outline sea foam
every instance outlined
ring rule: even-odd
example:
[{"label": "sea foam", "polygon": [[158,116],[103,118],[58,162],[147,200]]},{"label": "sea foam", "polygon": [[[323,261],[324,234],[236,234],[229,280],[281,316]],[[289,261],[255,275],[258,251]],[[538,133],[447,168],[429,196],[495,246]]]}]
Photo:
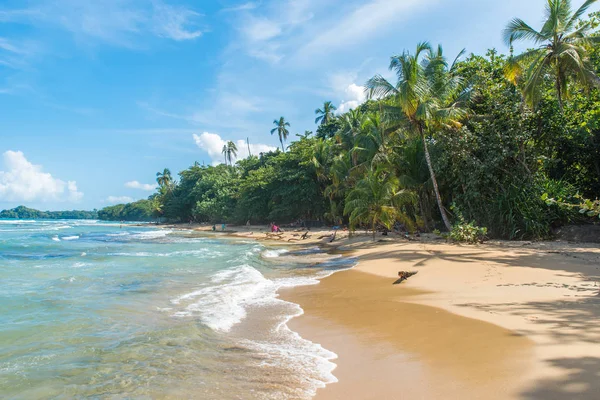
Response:
[{"label": "sea foam", "polygon": [[278,289],[319,284],[319,279],[330,275],[336,271],[321,271],[311,276],[298,276],[267,279],[261,272],[249,265],[244,264],[240,266],[215,273],[207,286],[175,298],[171,301],[176,311],[173,315],[177,317],[197,317],[205,325],[218,332],[228,332],[247,317],[249,310],[254,307],[285,306],[287,313],[279,316],[278,322],[264,340],[242,340],[240,344],[258,353],[262,360],[261,365],[282,368],[293,368],[295,376],[302,380],[304,389],[297,393],[297,398],[310,398],[315,395],[317,389],[338,381],[333,374],[336,364],[331,361],[337,358],[336,354],[309,340],[303,338],[287,326],[288,322],[293,318],[304,313],[299,305],[278,299]]}]

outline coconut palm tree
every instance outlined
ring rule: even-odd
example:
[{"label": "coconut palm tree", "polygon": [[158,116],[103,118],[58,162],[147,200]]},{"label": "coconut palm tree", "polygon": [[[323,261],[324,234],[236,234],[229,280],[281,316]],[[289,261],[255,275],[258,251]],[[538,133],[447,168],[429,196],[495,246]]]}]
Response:
[{"label": "coconut palm tree", "polygon": [[227,144],[224,144],[222,148],[222,155],[224,156],[225,164],[226,165],[228,165],[228,149]]},{"label": "coconut palm tree", "polygon": [[348,194],[344,209],[344,214],[348,215],[351,229],[361,225],[366,225],[372,230],[374,238],[378,226],[382,225],[391,230],[396,221],[400,221],[409,226],[413,225],[412,221],[402,210],[404,206],[416,204],[416,197],[412,191],[401,190],[398,179],[384,169],[378,170],[369,169],[362,179],[358,181],[354,187]]},{"label": "coconut palm tree", "polygon": [[228,141],[224,146],[223,144],[222,153],[223,155],[225,160],[225,164],[233,166],[232,159],[236,157],[237,157],[237,151],[238,151],[237,147],[233,141]]},{"label": "coconut palm tree", "polygon": [[170,170],[166,167],[161,174],[161,172],[157,172],[156,177],[157,177],[156,181],[160,187],[170,187],[170,186],[172,182],[172,176]]},{"label": "coconut palm tree", "polygon": [[599,86],[600,80],[589,63],[586,48],[586,44],[593,42],[600,42],[600,38],[596,36],[590,36],[591,25],[589,21],[580,23],[580,18],[596,0],[586,0],[578,10],[573,12],[570,0],[547,0],[546,9],[546,19],[540,31],[536,30],[518,17],[510,21],[504,31],[504,40],[511,47],[515,41],[531,40],[537,47],[510,59],[507,69],[507,77],[514,82],[523,75],[524,80],[523,93],[526,100],[531,106],[535,106],[540,98],[540,90],[545,77],[549,75],[553,78],[560,109],[563,110],[563,99],[569,96],[569,80],[574,79],[586,86],[594,85]]},{"label": "coconut palm tree", "polygon": [[270,131],[272,135],[276,132],[278,133],[279,138],[283,152],[285,152],[284,143],[289,135],[289,131],[286,127],[290,127],[290,123],[285,121],[284,117],[282,116],[277,121],[277,119],[273,121],[275,128],[274,128]]},{"label": "coconut palm tree", "polygon": [[463,52],[449,65],[440,46],[436,49],[432,48],[428,42],[419,44],[414,55],[406,51],[400,55],[391,57],[389,69],[396,73],[397,81],[395,86],[380,75],[376,75],[365,84],[370,98],[381,98],[385,104],[384,120],[397,131],[417,135],[423,142],[424,152],[440,214],[447,229],[451,231],[451,225],[443,205],[428,147],[431,135],[438,132],[443,128],[454,128],[460,126],[460,119],[466,114],[465,107],[469,92],[465,83],[456,71],[456,62]]},{"label": "coconut palm tree", "polygon": [[331,121],[334,117],[334,113],[337,109],[330,100],[324,103],[322,110],[321,108],[316,109],[314,113],[318,115],[314,122],[317,124],[325,124]]},{"label": "coconut palm tree", "polygon": [[237,158],[237,152],[238,150],[236,144],[232,141],[228,141],[227,144],[227,155],[230,165],[233,166],[232,159],[233,158]]}]

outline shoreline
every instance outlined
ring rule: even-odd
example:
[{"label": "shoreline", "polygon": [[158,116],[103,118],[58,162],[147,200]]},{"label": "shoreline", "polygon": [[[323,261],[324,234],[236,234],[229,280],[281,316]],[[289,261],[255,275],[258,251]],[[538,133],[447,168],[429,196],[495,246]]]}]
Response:
[{"label": "shoreline", "polygon": [[[316,399],[361,398],[395,398],[402,392],[402,398],[465,398],[480,393],[487,398],[510,399],[595,399],[600,397],[600,380],[597,375],[600,365],[600,328],[596,325],[600,317],[600,249],[598,245],[561,242],[493,242],[483,245],[456,245],[434,240],[429,236],[416,241],[379,237],[375,243],[368,234],[349,238],[342,232],[334,243],[314,239],[332,231],[316,230],[310,240],[286,242],[296,233],[286,233],[278,240],[259,240],[267,245],[291,248],[318,246],[327,250],[348,252],[359,259],[358,265],[348,271],[341,271],[321,280],[319,285],[279,290],[281,298],[299,305],[305,312],[289,321],[289,329],[339,355],[333,373],[339,381],[317,391]],[[236,226],[237,232],[225,232],[227,238],[256,239],[261,236]],[[401,285],[391,286],[399,270],[419,272]]]}]

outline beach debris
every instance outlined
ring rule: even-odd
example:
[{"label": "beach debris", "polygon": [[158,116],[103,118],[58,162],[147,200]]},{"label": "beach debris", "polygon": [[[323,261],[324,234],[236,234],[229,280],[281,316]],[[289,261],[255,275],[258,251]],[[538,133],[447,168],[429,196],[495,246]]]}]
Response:
[{"label": "beach debris", "polygon": [[398,279],[392,284],[399,284],[416,274],[419,272],[417,271],[399,271],[398,273],[399,279]]}]

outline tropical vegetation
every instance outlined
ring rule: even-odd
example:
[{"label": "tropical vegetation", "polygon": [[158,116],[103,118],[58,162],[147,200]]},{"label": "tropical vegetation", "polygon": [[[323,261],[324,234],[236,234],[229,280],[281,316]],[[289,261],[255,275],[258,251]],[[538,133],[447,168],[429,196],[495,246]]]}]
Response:
[{"label": "tropical vegetation", "polygon": [[65,211],[41,211],[23,206],[19,206],[14,208],[0,211],[0,219],[98,219],[98,213],[96,210],[88,211],[79,210]]},{"label": "tropical vegetation", "polygon": [[145,201],[105,209],[112,219],[138,219],[140,207],[144,210],[143,218],[188,222],[268,223],[266,222],[346,225],[351,229],[418,231],[444,230],[455,240],[478,241],[485,237],[514,239],[550,237],[554,228],[565,224],[598,222],[600,189],[600,92],[596,85],[600,68],[599,13],[585,14],[595,0],[589,0],[575,11],[568,0],[547,0],[545,23],[539,31],[519,19],[508,22],[504,35],[509,45],[521,41],[538,46],[515,55],[513,48],[505,55],[492,48],[485,54],[461,54],[448,60],[442,48],[423,42],[390,58],[391,81],[377,75],[364,83],[368,100],[348,112],[339,112],[329,100],[316,110],[315,132],[305,131],[285,148],[292,126],[283,116],[273,121],[272,135],[277,134],[282,149],[239,158],[230,141],[223,148],[224,164],[207,166],[195,163],[174,179],[168,169],[157,174],[158,191]]}]

